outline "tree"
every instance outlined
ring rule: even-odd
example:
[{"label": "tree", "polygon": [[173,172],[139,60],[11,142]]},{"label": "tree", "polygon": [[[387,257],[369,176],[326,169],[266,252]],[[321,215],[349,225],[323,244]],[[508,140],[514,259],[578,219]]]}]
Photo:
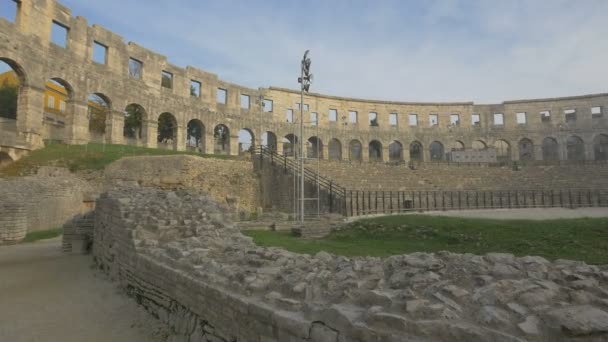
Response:
[{"label": "tree", "polygon": [[219,125],[215,128],[214,133],[214,137],[217,145],[221,146],[221,150],[226,150],[226,145],[229,139],[229,133],[227,127],[223,125]]},{"label": "tree", "polygon": [[5,80],[0,87],[0,117],[5,118],[12,119],[16,119],[17,114],[18,96],[18,86],[11,85]]},{"label": "tree", "polygon": [[158,142],[162,142],[169,139],[173,140],[175,138],[174,133],[176,128],[176,124],[171,114],[167,113],[160,114],[158,121]]},{"label": "tree", "polygon": [[195,138],[195,142],[194,146],[198,147],[201,139],[202,137],[202,129],[201,125],[194,121],[192,121],[188,123],[187,130],[188,142],[190,142],[191,138]]},{"label": "tree", "polygon": [[107,115],[109,111],[109,107],[105,100],[104,100],[99,96],[94,94],[89,97],[88,101],[89,117],[89,130],[90,132],[102,135],[105,134],[106,122]]},{"label": "tree", "polygon": [[144,113],[144,109],[140,106],[131,104],[127,107],[124,113],[124,124],[123,135],[128,138],[141,139],[142,137],[142,128]]}]

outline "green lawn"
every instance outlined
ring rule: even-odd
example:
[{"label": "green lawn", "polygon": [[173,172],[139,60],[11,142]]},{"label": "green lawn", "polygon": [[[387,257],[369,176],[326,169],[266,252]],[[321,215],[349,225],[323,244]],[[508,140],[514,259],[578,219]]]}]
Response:
[{"label": "green lawn", "polygon": [[416,252],[433,252],[445,250],[460,253],[484,254],[490,252],[505,252],[520,256],[529,255],[539,255],[551,260],[566,259],[582,260],[592,264],[608,264],[608,218],[594,218],[550,220],[543,221],[471,219],[414,215],[403,215],[364,220],[353,223],[324,239],[318,240],[305,240],[294,237],[287,232],[247,231],[243,233],[252,237],[257,244],[263,246],[279,246],[295,252],[313,254],[321,250],[336,254],[348,256],[386,256]]},{"label": "green lawn", "polygon": [[57,237],[61,235],[63,231],[62,228],[58,228],[54,229],[42,231],[39,231],[27,233],[26,236],[22,242],[24,243],[28,243],[37,241],[42,240],[49,239]]},{"label": "green lawn", "polygon": [[226,159],[233,158],[228,156],[204,155],[192,152],[185,152],[129,146],[125,145],[98,144],[78,145],[49,144],[44,148],[30,152],[30,154],[16,162],[4,168],[0,171],[0,176],[18,176],[28,174],[35,170],[40,166],[57,166],[66,167],[73,171],[84,170],[99,170],[114,161],[126,156],[155,155],[166,155],[185,154]]}]

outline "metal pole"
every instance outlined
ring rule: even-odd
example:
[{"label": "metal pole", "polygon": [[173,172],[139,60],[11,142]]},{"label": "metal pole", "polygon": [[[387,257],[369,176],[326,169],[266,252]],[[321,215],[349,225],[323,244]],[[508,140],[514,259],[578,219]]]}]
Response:
[{"label": "metal pole", "polygon": [[[300,117],[300,162],[301,182],[300,187],[301,185],[301,210],[300,221],[304,222],[305,199],[304,192],[304,138],[303,131],[304,125],[303,116],[304,94],[304,84],[302,81],[301,88]],[[301,70],[301,76],[303,80],[304,76],[303,64]]]}]

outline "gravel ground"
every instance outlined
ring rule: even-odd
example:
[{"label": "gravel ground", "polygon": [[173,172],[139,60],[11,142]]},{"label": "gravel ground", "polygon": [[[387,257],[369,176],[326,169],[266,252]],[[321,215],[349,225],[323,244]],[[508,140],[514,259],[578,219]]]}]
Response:
[{"label": "gravel ground", "polygon": [[555,219],[572,218],[595,217],[608,217],[608,208],[579,208],[575,209],[559,208],[527,208],[523,209],[493,209],[473,210],[451,211],[436,211],[424,212],[423,215],[474,218],[505,219],[521,219],[540,220]]},{"label": "gravel ground", "polygon": [[57,238],[35,243],[0,247],[0,341],[23,342],[85,342],[158,342],[166,340],[166,332],[163,325],[144,311],[131,299],[118,289],[117,284],[110,282],[104,274],[92,268],[92,256],[87,256],[63,254],[60,250],[61,240]]}]

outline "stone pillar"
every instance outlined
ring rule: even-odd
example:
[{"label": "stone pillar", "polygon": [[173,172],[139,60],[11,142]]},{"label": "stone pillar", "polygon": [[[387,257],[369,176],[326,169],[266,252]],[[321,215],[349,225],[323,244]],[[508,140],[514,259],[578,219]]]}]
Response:
[{"label": "stone pillar", "polygon": [[362,161],[367,162],[369,162],[369,145],[362,145]]},{"label": "stone pillar", "polygon": [[18,135],[24,138],[26,143],[30,148],[34,149],[43,147],[44,144],[42,138],[43,129],[42,125],[43,121],[44,95],[44,89],[36,88],[29,86],[21,86],[19,90],[16,122]]},{"label": "stone pillar", "polygon": [[174,150],[179,151],[185,151],[186,149],[186,130],[184,126],[182,125],[178,125],[176,129],[176,135],[174,145]]},{"label": "stone pillar", "polygon": [[124,113],[116,111],[112,111],[107,119],[106,124],[106,132],[107,142],[114,144],[124,144]]},{"label": "stone pillar", "polygon": [[539,161],[543,160],[543,156],[542,145],[543,144],[539,145],[538,144],[533,146],[534,154],[534,160]]},{"label": "stone pillar", "polygon": [[585,160],[595,160],[594,145],[593,141],[590,142],[586,142],[584,143],[585,149]]},{"label": "stone pillar", "polygon": [[153,120],[145,120],[142,124],[142,129],[146,131],[143,135],[145,139],[144,143],[146,147],[151,148],[158,148],[158,122]]},{"label": "stone pillar", "polygon": [[239,155],[239,139],[238,135],[231,135],[230,138],[230,149],[229,154],[235,156]]},{"label": "stone pillar", "polygon": [[320,159],[323,159],[328,160],[329,158],[329,148],[328,144],[323,144],[321,149],[320,150],[321,156],[320,154]]},{"label": "stone pillar", "polygon": [[390,161],[389,146],[387,145],[382,147],[382,158],[384,162],[386,162]]},{"label": "stone pillar", "polygon": [[204,145],[205,151],[204,149],[203,153],[208,154],[214,154],[215,142],[213,131],[206,131],[204,137],[205,141]]},{"label": "stone pillar", "polygon": [[410,155],[409,146],[408,144],[406,149],[406,147],[403,148],[402,155],[403,160],[405,163],[409,163],[410,159]]},{"label": "stone pillar", "polygon": [[89,142],[90,135],[89,132],[89,111],[87,102],[75,101],[68,101],[66,104],[68,120],[66,129],[68,137],[67,138],[69,144],[85,144]]},{"label": "stone pillar", "polygon": [[277,154],[282,155],[283,155],[283,143],[281,142],[277,142]]}]

